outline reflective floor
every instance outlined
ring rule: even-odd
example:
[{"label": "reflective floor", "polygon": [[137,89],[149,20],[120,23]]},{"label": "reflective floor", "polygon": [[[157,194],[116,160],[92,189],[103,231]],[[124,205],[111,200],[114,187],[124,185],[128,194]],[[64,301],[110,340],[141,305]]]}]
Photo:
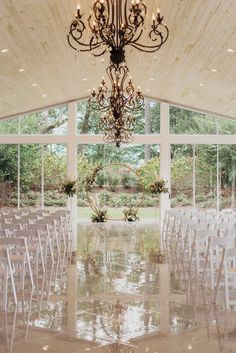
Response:
[{"label": "reflective floor", "polygon": [[[23,309],[11,307],[7,313],[1,313],[0,320],[0,352],[6,352],[6,340],[12,340],[12,353],[36,353],[46,351],[54,353],[97,352],[126,353],[130,352],[169,353],[182,353],[191,351],[195,353],[236,353],[236,312],[225,312],[222,307],[210,307],[199,289],[198,295],[189,295],[188,287],[178,282],[174,275],[169,273],[167,264],[157,264],[157,250],[159,246],[159,224],[154,222],[142,222],[128,224],[123,222],[117,222],[105,224],[93,224],[89,222],[79,224],[78,237],[78,256],[69,267],[67,276],[62,276],[48,294],[39,300],[33,292],[24,298],[24,304],[29,317],[23,318]],[[28,327],[22,324],[28,320]]]}]

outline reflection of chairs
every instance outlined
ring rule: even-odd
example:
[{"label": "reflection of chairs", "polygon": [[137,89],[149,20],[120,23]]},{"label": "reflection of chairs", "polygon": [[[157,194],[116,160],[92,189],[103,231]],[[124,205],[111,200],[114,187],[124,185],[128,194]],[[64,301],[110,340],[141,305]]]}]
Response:
[{"label": "reflection of chairs", "polygon": [[1,311],[0,309],[0,333],[2,337],[8,353],[12,353],[14,340],[15,336],[16,323],[17,311],[17,307],[18,306],[14,305],[13,311],[9,312],[10,311]]},{"label": "reflection of chairs", "polygon": [[7,236],[11,236],[15,234],[13,233],[17,230],[20,230],[21,229],[21,225],[18,223],[16,224],[6,224],[2,225],[2,229],[5,230]]},{"label": "reflection of chairs", "polygon": [[16,290],[20,290],[24,293],[26,289],[25,285],[29,282],[26,281],[27,276],[30,280],[30,283],[32,288],[34,287],[34,283],[30,259],[27,242],[26,238],[6,237],[2,237],[0,240],[0,244],[9,248],[10,258],[11,263],[14,269],[14,275]]},{"label": "reflection of chairs", "polygon": [[24,229],[26,230],[15,231],[15,237],[18,238],[25,238],[27,239],[27,243],[28,251],[30,258],[34,284],[35,284],[37,295],[39,295],[39,280],[42,279],[45,273],[45,266],[43,254],[43,249],[42,247],[40,235],[38,231],[34,230]]},{"label": "reflection of chairs", "polygon": [[17,300],[15,284],[13,273],[13,267],[11,262],[9,250],[7,246],[4,246],[1,242],[0,257],[0,290],[1,308],[2,312],[7,310],[8,302],[8,298],[10,290],[9,289],[9,281],[11,285],[11,289],[13,296],[13,301],[14,305],[17,305]]}]

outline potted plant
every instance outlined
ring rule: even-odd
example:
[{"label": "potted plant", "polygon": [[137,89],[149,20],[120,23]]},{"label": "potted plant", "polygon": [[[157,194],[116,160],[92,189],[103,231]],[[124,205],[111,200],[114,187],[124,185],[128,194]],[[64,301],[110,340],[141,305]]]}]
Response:
[{"label": "potted plant", "polygon": [[61,187],[61,192],[65,194],[65,195],[69,197],[73,197],[77,192],[78,189],[77,180],[67,178],[62,184]]},{"label": "potted plant", "polygon": [[168,192],[168,188],[165,186],[167,183],[168,182],[163,179],[157,179],[155,182],[149,185],[149,191],[153,194],[169,193]]},{"label": "potted plant", "polygon": [[96,210],[94,209],[95,214],[92,214],[91,219],[92,222],[104,223],[105,222],[108,220],[108,210],[106,209],[101,209],[97,208]]},{"label": "potted plant", "polygon": [[124,215],[125,219],[125,221],[132,222],[139,220],[138,213],[138,209],[131,206],[130,207],[123,210]]}]

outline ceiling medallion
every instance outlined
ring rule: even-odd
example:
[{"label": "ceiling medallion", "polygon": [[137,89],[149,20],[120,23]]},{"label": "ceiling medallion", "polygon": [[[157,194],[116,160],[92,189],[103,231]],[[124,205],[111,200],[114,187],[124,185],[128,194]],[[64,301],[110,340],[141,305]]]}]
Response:
[{"label": "ceiling medallion", "polygon": [[118,65],[112,64],[106,68],[106,72],[109,78],[112,87],[108,90],[104,77],[97,91],[94,89],[88,101],[89,106],[93,109],[101,112],[100,127],[104,134],[104,141],[108,143],[115,143],[118,148],[121,143],[129,143],[133,141],[132,131],[133,131],[135,124],[135,120],[133,113],[141,110],[144,105],[144,98],[139,87],[136,91],[130,77],[126,85],[126,81],[128,76],[129,70],[126,65]]},{"label": "ceiling medallion", "polygon": [[95,56],[102,56],[107,50],[110,51],[110,59],[112,63],[119,64],[125,61],[125,48],[129,46],[133,47],[143,52],[154,52],[160,49],[169,37],[169,29],[163,22],[163,18],[160,14],[160,10],[157,8],[157,13],[152,15],[152,19],[147,37],[145,43],[141,42],[143,35],[147,8],[142,0],[137,0],[130,2],[127,0],[95,0],[92,6],[87,22],[90,33],[86,33],[87,39],[87,43],[83,37],[86,27],[81,10],[78,4],[75,18],[71,23],[69,32],[67,37],[69,45],[75,50],[86,52],[90,51]]}]

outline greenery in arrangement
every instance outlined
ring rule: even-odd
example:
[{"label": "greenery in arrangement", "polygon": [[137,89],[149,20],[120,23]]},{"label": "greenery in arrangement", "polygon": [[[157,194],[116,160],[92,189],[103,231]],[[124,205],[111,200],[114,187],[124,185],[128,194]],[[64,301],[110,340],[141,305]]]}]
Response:
[{"label": "greenery in arrangement", "polygon": [[106,209],[97,209],[93,215],[92,213],[91,220],[92,222],[103,223],[107,221],[108,219],[108,210]]},{"label": "greenery in arrangement", "polygon": [[139,220],[138,214],[138,210],[137,208],[129,207],[130,208],[125,208],[123,211],[125,219],[125,221],[132,222]]},{"label": "greenery in arrangement", "polygon": [[77,180],[69,179],[67,179],[62,183],[61,188],[61,192],[65,194],[65,195],[69,197],[73,197],[77,192],[78,188],[77,184]]},{"label": "greenery in arrangement", "polygon": [[102,166],[95,166],[90,173],[86,176],[86,180],[85,185],[86,190],[91,188],[95,182],[96,177],[98,172],[100,171],[101,167]]},{"label": "greenery in arrangement", "polygon": [[150,184],[150,187],[149,188],[151,193],[154,194],[168,193],[168,188],[165,186],[167,183],[168,182],[163,179],[158,179],[160,180],[156,180],[154,183]]}]

